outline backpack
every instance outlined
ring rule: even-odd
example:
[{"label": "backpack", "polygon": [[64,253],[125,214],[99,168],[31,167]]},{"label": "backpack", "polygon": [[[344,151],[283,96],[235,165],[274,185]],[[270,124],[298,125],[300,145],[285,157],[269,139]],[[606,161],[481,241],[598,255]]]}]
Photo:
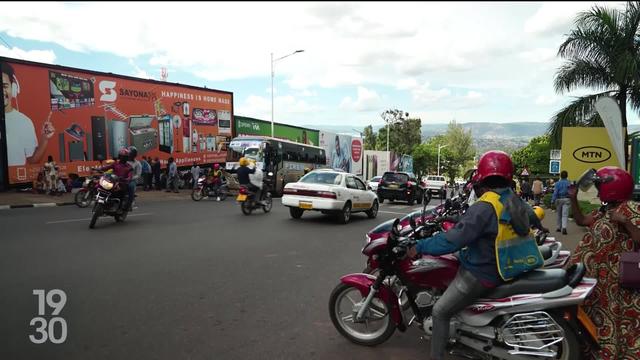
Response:
[{"label": "backpack", "polygon": [[526,206],[509,188],[500,194],[490,191],[486,192],[479,200],[491,204],[495,211],[498,221],[498,234],[495,241],[496,261],[498,273],[504,281],[509,281],[522,274],[543,266],[544,260],[539,250],[532,231],[530,230]]}]

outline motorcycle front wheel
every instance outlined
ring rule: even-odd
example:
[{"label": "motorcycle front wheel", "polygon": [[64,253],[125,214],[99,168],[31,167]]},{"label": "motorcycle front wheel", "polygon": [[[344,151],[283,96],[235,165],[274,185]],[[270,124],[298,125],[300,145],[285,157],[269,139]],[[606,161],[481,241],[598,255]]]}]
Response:
[{"label": "motorcycle front wheel", "polygon": [[197,201],[198,201],[202,200],[204,196],[203,193],[205,192],[204,188],[196,188],[192,190],[191,196],[192,200]]},{"label": "motorcycle front wheel", "polygon": [[92,215],[91,222],[90,220],[89,228],[92,229],[94,228],[98,218],[102,215],[103,211],[103,205],[101,204],[97,204]]},{"label": "motorcycle front wheel", "polygon": [[371,346],[376,346],[386,341],[394,332],[396,327],[390,316],[389,306],[379,298],[374,298],[366,311],[362,320],[355,320],[358,310],[365,299],[357,288],[351,285],[340,283],[334,289],[330,297],[329,304],[329,310],[332,323],[339,333],[352,342],[360,345]]},{"label": "motorcycle front wheel", "polygon": [[85,208],[89,206],[92,200],[92,192],[86,189],[80,189],[75,195],[74,199],[77,206],[81,208]]},{"label": "motorcycle front wheel", "polygon": [[221,200],[219,201],[223,201],[227,198],[228,194],[228,187],[225,185],[223,185],[218,189],[217,194]]}]

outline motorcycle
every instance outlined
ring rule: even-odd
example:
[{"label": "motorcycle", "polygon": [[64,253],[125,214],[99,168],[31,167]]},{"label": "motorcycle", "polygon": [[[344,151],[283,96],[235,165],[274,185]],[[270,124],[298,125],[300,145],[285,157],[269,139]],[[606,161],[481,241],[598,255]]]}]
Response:
[{"label": "motorcycle", "polygon": [[[256,193],[247,189],[249,188],[241,184],[239,191],[239,193],[236,199],[240,204],[243,215],[250,215],[253,210],[261,209],[266,213],[270,212],[272,208],[273,202],[271,193],[267,189],[267,187],[263,187],[261,199],[255,199]],[[262,199],[263,204],[258,203]]]},{"label": "motorcycle", "polygon": [[207,183],[207,176],[201,176],[197,181],[197,185],[193,188],[191,196],[192,200],[199,201],[205,198],[210,197],[220,198],[220,201],[224,201],[226,199],[229,192],[228,190],[228,186],[224,180],[216,189],[210,184]]},{"label": "motorcycle", "polygon": [[89,206],[95,199],[97,185],[101,175],[94,175],[90,177],[87,177],[83,183],[83,187],[75,194],[74,200],[76,205],[81,208],[85,208]]},{"label": "motorcycle", "polygon": [[[584,264],[577,264],[568,269],[535,270],[522,275],[516,280],[499,286],[486,296],[454,316],[451,321],[449,342],[456,351],[471,351],[468,356],[480,359],[529,359],[552,358],[570,360],[580,358],[580,339],[587,340],[587,336],[594,337],[595,327],[579,307],[595,287],[596,279],[584,278],[585,270]],[[415,261],[406,256],[408,249],[415,245],[417,236],[425,229],[411,221],[412,230],[402,235],[397,218],[388,237],[374,240],[363,248],[362,253],[369,258],[369,263],[380,270],[377,276],[361,273],[345,275],[331,293],[329,304],[330,317],[334,326],[341,335],[359,345],[374,346],[385,342],[397,329],[402,332],[414,324],[421,328],[427,339],[432,335],[432,311],[435,304],[455,277],[459,266],[458,258],[450,254],[441,256],[428,256]],[[394,276],[406,290],[407,299],[413,315],[409,321],[405,320],[398,294],[389,286],[387,280]]]},{"label": "motorcycle", "polygon": [[102,216],[113,216],[116,222],[124,222],[129,212],[128,206],[122,206],[123,204],[127,204],[128,197],[126,189],[121,189],[117,176],[111,173],[105,173],[100,178],[96,187],[96,194],[92,217],[89,226],[92,230],[94,228],[98,218]]}]

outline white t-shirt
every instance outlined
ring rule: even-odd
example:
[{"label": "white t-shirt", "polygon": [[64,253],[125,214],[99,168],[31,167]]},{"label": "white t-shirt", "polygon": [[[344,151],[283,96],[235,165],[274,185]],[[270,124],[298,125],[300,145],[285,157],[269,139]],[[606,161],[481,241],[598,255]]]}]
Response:
[{"label": "white t-shirt", "polygon": [[35,129],[31,120],[25,115],[14,109],[11,112],[5,113],[5,119],[7,139],[7,148],[8,166],[20,166],[25,165],[28,157],[32,156],[38,144]]}]

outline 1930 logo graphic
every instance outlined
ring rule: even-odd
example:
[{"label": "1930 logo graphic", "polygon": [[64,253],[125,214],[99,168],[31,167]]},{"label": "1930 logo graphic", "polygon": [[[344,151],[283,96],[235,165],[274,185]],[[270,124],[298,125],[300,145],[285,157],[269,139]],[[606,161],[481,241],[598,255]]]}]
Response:
[{"label": "1930 logo graphic", "polygon": [[[38,317],[34,317],[29,324],[31,326],[37,326],[35,330],[37,335],[29,335],[30,341],[35,344],[42,344],[49,341],[54,344],[61,344],[65,342],[67,337],[67,325],[66,320],[59,316],[67,301],[67,297],[64,291],[58,289],[54,289],[47,292],[42,289],[37,289],[32,291],[38,298]],[[47,305],[54,310],[50,313],[53,317],[47,321],[46,317],[45,300]],[[59,324],[59,332],[57,331],[58,327]]]}]

